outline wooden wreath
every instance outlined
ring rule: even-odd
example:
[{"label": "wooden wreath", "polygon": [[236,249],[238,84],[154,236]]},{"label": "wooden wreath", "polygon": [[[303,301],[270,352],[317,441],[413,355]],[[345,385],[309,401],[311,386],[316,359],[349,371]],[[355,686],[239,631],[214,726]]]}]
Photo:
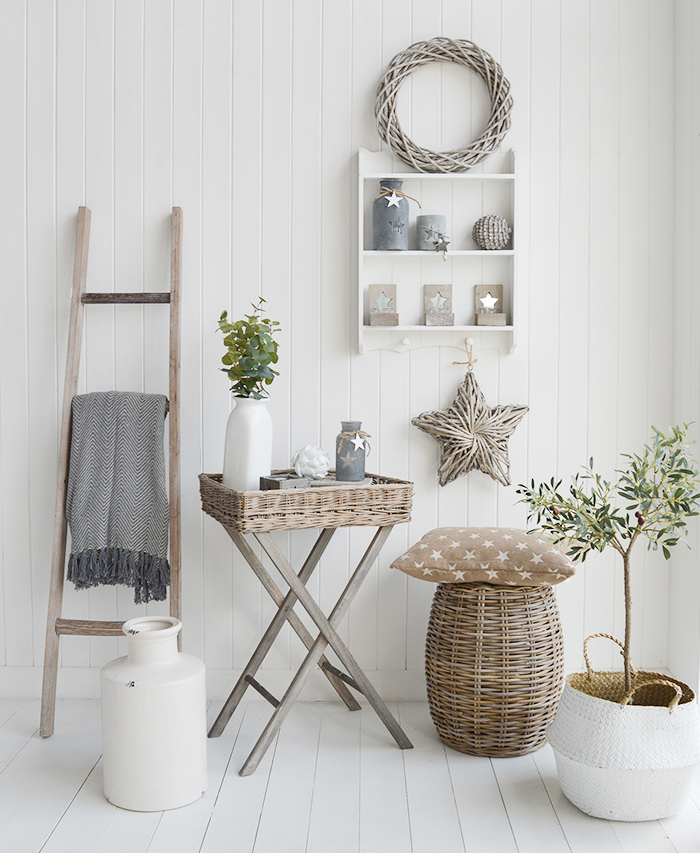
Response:
[{"label": "wooden wreath", "polygon": [[[510,93],[510,85],[500,65],[488,54],[471,41],[439,37],[427,41],[415,43],[392,59],[379,85],[375,109],[379,134],[397,157],[410,166],[424,172],[464,172],[480,162],[497,148],[510,127],[510,114],[513,103]],[[419,147],[403,132],[396,114],[396,102],[399,89],[404,80],[417,68],[433,61],[455,62],[477,72],[485,82],[491,99],[491,113],[486,130],[475,140],[463,148],[453,151],[435,152]]]}]

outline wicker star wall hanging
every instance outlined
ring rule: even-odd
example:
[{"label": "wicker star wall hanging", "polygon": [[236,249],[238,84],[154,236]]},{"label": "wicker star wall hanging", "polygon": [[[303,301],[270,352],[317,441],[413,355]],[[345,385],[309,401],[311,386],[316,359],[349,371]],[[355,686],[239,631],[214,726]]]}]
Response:
[{"label": "wicker star wall hanging", "polygon": [[523,405],[514,405],[489,407],[470,368],[458,390],[457,396],[451,406],[442,411],[424,413],[412,419],[413,424],[437,440],[441,449],[441,458],[438,470],[440,487],[473,470],[480,470],[505,486],[510,485],[509,472],[508,441],[515,429],[530,408]]}]

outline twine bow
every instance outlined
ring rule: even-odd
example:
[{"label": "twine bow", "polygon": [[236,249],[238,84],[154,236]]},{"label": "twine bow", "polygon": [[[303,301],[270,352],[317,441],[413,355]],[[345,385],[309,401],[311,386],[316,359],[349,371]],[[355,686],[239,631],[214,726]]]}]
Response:
[{"label": "twine bow", "polygon": [[375,201],[380,198],[389,196],[395,194],[404,198],[412,200],[417,203],[419,208],[423,209],[419,201],[414,198],[408,195],[402,191],[383,187],[379,189],[380,191],[379,195],[374,198],[371,203]]},{"label": "twine bow", "polygon": [[479,360],[473,357],[473,344],[472,339],[468,338],[465,341],[465,346],[467,354],[467,362],[453,362],[453,365],[462,365],[466,364],[468,372],[473,372],[473,365]]},{"label": "twine bow", "polygon": [[341,440],[339,444],[339,450],[342,445],[346,437],[347,438],[351,438],[354,436],[359,436],[363,439],[366,446],[366,453],[367,457],[371,452],[371,448],[370,444],[367,439],[372,436],[366,432],[359,430],[348,432],[341,432],[340,435]]}]

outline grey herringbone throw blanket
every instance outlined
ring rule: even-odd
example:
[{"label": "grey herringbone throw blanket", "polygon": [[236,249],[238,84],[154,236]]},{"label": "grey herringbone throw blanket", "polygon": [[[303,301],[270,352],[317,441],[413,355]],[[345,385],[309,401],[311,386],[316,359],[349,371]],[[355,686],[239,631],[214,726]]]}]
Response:
[{"label": "grey herringbone throw blanket", "polygon": [[169,509],[165,485],[165,467],[163,441],[166,398],[162,395],[151,395],[132,392],[98,392],[73,397],[72,405],[72,432],[70,462],[66,501],[66,513],[71,531],[72,542],[67,577],[80,589],[106,584],[123,584],[134,588],[136,603],[165,599],[169,579],[169,565],[167,560]]}]

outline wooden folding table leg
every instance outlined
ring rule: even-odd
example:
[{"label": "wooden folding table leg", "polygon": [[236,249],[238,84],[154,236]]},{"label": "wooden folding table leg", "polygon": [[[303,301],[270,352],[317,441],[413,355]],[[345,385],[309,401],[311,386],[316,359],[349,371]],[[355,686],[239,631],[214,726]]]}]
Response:
[{"label": "wooden folding table leg", "polygon": [[[288,621],[306,647],[310,649],[314,640],[292,608],[297,600],[296,594],[291,591],[284,597],[242,535],[233,529],[227,528],[228,533],[277,605],[278,610],[243,671],[210,730],[209,737],[217,737],[222,733],[249,685],[248,677],[254,677],[285,622]],[[299,582],[306,584],[335,530],[331,528],[322,531],[299,573]],[[341,679],[322,667],[327,661],[324,656],[319,662],[322,671],[343,701],[350,710],[360,710],[360,706]]]},{"label": "wooden folding table leg", "polygon": [[[328,621],[328,637],[322,632],[317,638],[250,754],[239,772],[240,776],[247,776],[254,772],[302,689],[312,669],[319,661],[330,639],[336,639],[336,627],[342,620],[391,530],[393,526],[386,526],[379,529],[335,606]],[[384,704],[374,691],[362,672],[356,666],[360,673],[353,673],[361,686],[369,688],[369,695],[365,694],[396,741],[401,748],[412,748],[412,744]],[[294,583],[295,591],[299,592],[295,575]],[[263,539],[263,534],[256,534],[256,538]],[[265,543],[269,546],[271,539]]]},{"label": "wooden folding table leg", "polygon": [[[411,748],[411,744],[379,695],[369,681],[335,630],[335,625],[344,614],[371,565],[367,565],[361,576],[356,573],[332,612],[331,616],[336,615],[336,620],[333,624],[324,614],[307,589],[300,584],[292,568],[269,534],[256,534],[256,537],[298,598],[330,645],[358,684],[363,693],[401,748]],[[374,554],[372,561],[376,558],[393,526],[386,526],[379,528],[369,549]],[[353,591],[346,604],[343,598],[352,587]],[[360,566],[364,566],[364,557]]]}]

